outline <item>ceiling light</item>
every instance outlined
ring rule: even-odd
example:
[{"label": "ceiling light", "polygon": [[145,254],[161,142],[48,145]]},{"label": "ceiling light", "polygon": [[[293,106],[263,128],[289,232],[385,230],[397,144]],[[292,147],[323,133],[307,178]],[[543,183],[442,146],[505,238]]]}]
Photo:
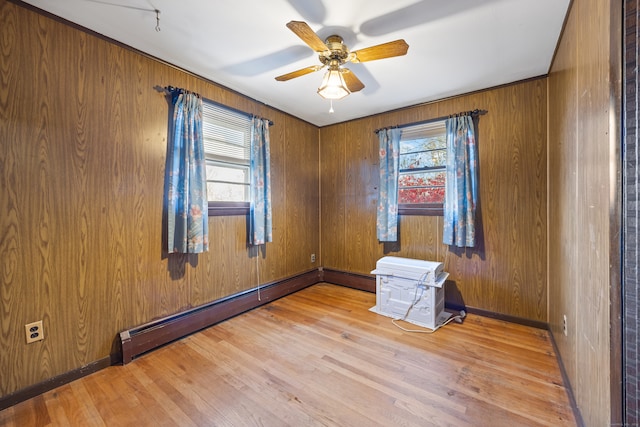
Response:
[{"label": "ceiling light", "polygon": [[345,97],[350,94],[343,77],[342,72],[338,65],[330,65],[329,69],[326,73],[324,77],[321,85],[318,89],[318,94],[325,99],[337,100]]}]

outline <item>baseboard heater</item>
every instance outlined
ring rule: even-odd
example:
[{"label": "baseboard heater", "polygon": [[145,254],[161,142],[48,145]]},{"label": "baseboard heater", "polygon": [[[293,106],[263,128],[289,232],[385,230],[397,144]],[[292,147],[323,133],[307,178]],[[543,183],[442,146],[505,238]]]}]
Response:
[{"label": "baseboard heater", "polygon": [[368,275],[324,268],[322,270],[322,281],[325,282],[361,290],[373,293],[376,293],[376,278]]},{"label": "baseboard heater", "polygon": [[264,285],[260,287],[260,300],[258,300],[258,288],[251,289],[225,298],[121,332],[120,337],[123,364],[129,363],[136,357],[156,348],[252,309],[317,283],[321,281],[322,271],[318,269],[314,269],[305,273]]}]

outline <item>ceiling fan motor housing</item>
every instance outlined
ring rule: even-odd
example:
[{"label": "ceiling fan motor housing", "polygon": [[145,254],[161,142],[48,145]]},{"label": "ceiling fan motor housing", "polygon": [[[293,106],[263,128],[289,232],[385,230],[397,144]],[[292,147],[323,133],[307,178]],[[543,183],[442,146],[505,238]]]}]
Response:
[{"label": "ceiling fan motor housing", "polygon": [[335,64],[336,60],[339,65],[344,64],[348,60],[350,52],[347,46],[343,42],[342,37],[335,35],[331,35],[324,41],[328,49],[327,51],[320,53],[319,58],[321,62],[325,65]]}]

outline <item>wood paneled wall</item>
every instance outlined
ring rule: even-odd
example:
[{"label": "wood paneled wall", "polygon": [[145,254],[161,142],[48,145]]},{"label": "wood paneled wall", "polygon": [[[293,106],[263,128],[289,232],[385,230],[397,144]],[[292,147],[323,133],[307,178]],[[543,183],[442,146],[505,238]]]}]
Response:
[{"label": "wood paneled wall", "polygon": [[[622,6],[617,2],[605,2],[598,0],[574,0],[549,76],[549,321],[576,398],[578,407],[587,426],[610,425],[612,412],[622,408],[611,408],[610,331],[610,286],[619,289],[619,284],[610,281],[611,269],[619,269],[619,254],[610,252],[610,225],[613,217],[616,189],[615,177],[619,167],[615,155],[619,142],[616,138],[619,113],[615,111],[614,86],[621,84],[615,73],[617,59],[611,45],[621,43],[620,23],[614,8]],[[567,317],[567,336],[562,332],[563,316]]]},{"label": "wood paneled wall", "polygon": [[[275,280],[315,268],[308,255],[319,252],[319,169],[317,128],[223,88],[12,3],[0,1],[0,395],[5,395],[107,357],[119,331]],[[199,256],[165,256],[162,247],[162,207],[169,106],[163,94],[153,89],[156,85],[184,87],[220,103],[274,120],[271,130],[274,241],[258,253],[248,250],[245,216],[215,217],[210,218],[210,252]],[[24,324],[41,319],[44,323],[45,341],[25,345]]]},{"label": "wood paneled wall", "polygon": [[[385,255],[443,261],[453,283],[447,284],[450,291],[458,290],[467,305],[503,314],[547,322],[547,209],[546,118],[547,88],[545,79],[537,79],[490,90],[378,115],[321,129],[321,200],[322,258],[325,267],[349,272],[367,274],[375,268],[376,260]],[[378,141],[374,130],[384,126],[400,125],[444,116],[477,108],[487,110],[478,122],[480,245],[472,250],[459,251],[442,244],[442,216],[401,216],[400,221],[400,241],[398,245],[380,244],[376,237],[376,212],[378,177]]]}]

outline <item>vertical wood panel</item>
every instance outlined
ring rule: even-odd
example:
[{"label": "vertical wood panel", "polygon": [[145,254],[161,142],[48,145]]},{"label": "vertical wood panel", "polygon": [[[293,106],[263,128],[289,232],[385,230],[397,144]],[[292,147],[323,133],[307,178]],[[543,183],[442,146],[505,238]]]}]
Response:
[{"label": "vertical wood panel", "polygon": [[[549,77],[549,252],[550,324],[575,395],[578,407],[586,425],[609,425],[611,419],[610,348],[610,317],[609,308],[610,278],[610,239],[609,235],[610,217],[611,168],[617,168],[612,162],[616,159],[610,152],[609,134],[619,118],[609,111],[612,82],[616,80],[610,73],[610,42],[619,43],[620,35],[610,28],[612,3],[593,0],[573,1],[565,29]],[[563,315],[567,316],[567,337],[562,332]]]},{"label": "vertical wood panel", "polygon": [[345,188],[346,182],[345,167],[346,163],[345,156],[345,124],[340,124],[320,130],[320,154],[321,194],[320,198],[321,210],[321,247],[322,251],[321,258],[323,266],[335,268],[344,268],[345,250],[344,240],[346,236],[345,223],[345,203],[346,193]]},{"label": "vertical wood panel", "polygon": [[[287,179],[290,164],[298,160],[287,151],[287,131],[290,124],[288,116],[274,112],[269,114],[269,118],[276,124],[270,128],[271,156],[272,200],[272,214],[273,242],[267,245],[268,255],[268,260],[262,260],[260,266],[260,282],[268,282],[286,276],[287,272],[287,250],[288,246],[287,227],[292,221],[289,215],[289,206],[295,202],[289,198],[288,185],[289,180]],[[312,143],[305,140],[297,142],[303,144]]]},{"label": "vertical wood panel", "polygon": [[[25,96],[24,86],[0,84],[0,139],[2,146],[0,153],[0,225],[0,363],[3,387],[0,393],[5,394],[7,388],[17,385],[25,374],[21,361],[23,354],[14,343],[18,342],[21,337],[19,329],[12,326],[20,323],[21,319],[32,318],[27,311],[27,305],[20,302],[27,299],[27,287],[18,285],[26,280],[27,272],[25,265],[24,247],[22,241],[25,237],[21,225],[24,221],[20,196],[14,183],[21,179],[20,170],[27,158],[24,154],[25,144],[17,144],[18,135],[22,136],[20,126],[9,127],[4,124],[10,118],[22,121],[24,113],[18,114],[12,100],[19,96]],[[17,11],[0,2],[0,73],[4,74],[4,70],[10,69],[11,53],[20,48],[20,43],[16,38],[16,28],[19,24]],[[13,63],[20,67],[26,66],[26,57],[16,58]],[[17,369],[7,369],[12,365]],[[23,38],[22,43],[27,44]]]},{"label": "vertical wood panel", "polygon": [[576,12],[580,23],[577,36],[580,41],[578,55],[578,87],[579,101],[578,110],[579,124],[577,128],[578,146],[577,192],[578,202],[575,224],[580,226],[577,230],[577,264],[580,279],[576,282],[577,299],[575,328],[578,335],[576,354],[577,372],[592,372],[596,375],[576,375],[576,399],[583,412],[586,425],[605,425],[610,422],[609,351],[609,295],[610,260],[609,249],[609,228],[610,168],[614,168],[609,150],[609,100],[611,79],[609,73],[609,54],[610,32],[610,6],[607,2],[589,0],[578,3]]},{"label": "vertical wood panel", "polygon": [[[112,351],[112,343],[121,330],[257,286],[258,281],[265,283],[309,270],[309,260],[286,263],[287,254],[319,252],[318,185],[318,137],[316,128],[226,89],[4,0],[0,1],[0,273],[0,392],[2,396],[104,358]],[[274,120],[272,148],[276,238],[257,259],[248,249],[246,217],[211,217],[210,222],[211,250],[199,256],[167,255],[162,246],[163,222],[162,215],[169,104],[154,86],[181,86],[200,93],[205,98]],[[45,341],[25,345],[24,324],[40,319],[44,321]],[[303,217],[308,238],[303,235],[297,216]],[[299,209],[299,215],[288,216],[288,207]],[[297,183],[294,190],[286,191],[287,182]]]},{"label": "vertical wood panel", "polygon": [[372,233],[375,239],[376,226],[377,187],[379,183],[378,150],[379,145],[376,136],[372,130],[376,124],[369,118],[349,123],[346,128],[344,145],[345,149],[345,239],[339,244],[349,241],[344,254],[346,271],[371,271],[374,267],[369,261],[380,253],[378,248],[370,244]]},{"label": "vertical wood panel", "polygon": [[288,242],[298,242],[296,250],[288,250],[285,258],[289,270],[305,270],[310,269],[318,265],[318,261],[312,263],[310,259],[311,254],[319,255],[319,231],[315,224],[319,224],[319,175],[318,129],[314,126],[308,125],[306,126],[287,126],[286,150],[291,161],[287,165],[287,170],[285,176],[286,183],[288,224],[285,230]]},{"label": "vertical wood panel", "polygon": [[576,231],[573,225],[574,219],[566,212],[576,212],[576,183],[575,178],[577,147],[577,117],[576,52],[577,40],[575,14],[570,13],[549,78],[549,92],[559,96],[550,97],[549,110],[549,261],[549,322],[561,353],[567,357],[563,359],[569,377],[573,382],[576,376],[575,357],[569,355],[574,354],[575,344],[575,332],[565,337],[562,330],[563,315],[567,316],[569,323],[576,324],[576,309],[575,302],[576,294],[577,270],[568,267],[565,262],[574,262],[575,254]]}]

